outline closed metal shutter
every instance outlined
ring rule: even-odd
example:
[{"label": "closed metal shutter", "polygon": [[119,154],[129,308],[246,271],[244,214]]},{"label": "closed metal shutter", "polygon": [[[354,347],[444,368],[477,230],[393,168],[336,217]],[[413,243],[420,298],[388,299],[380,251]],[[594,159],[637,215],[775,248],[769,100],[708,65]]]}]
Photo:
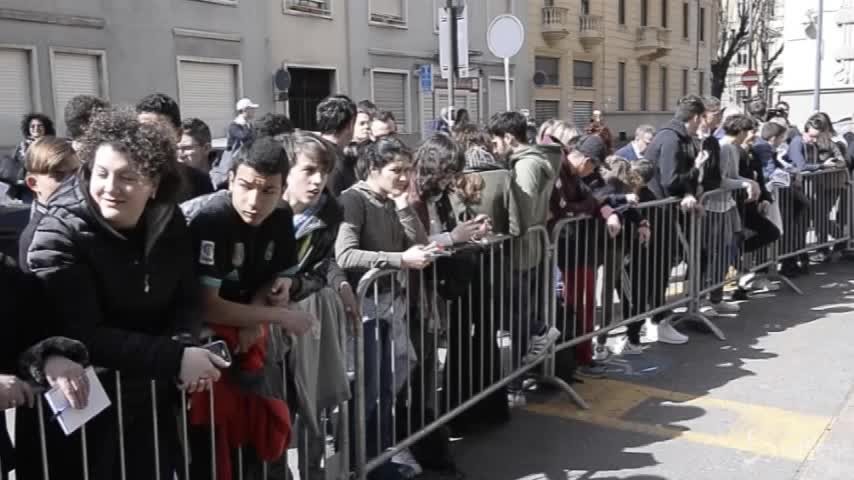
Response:
[{"label": "closed metal shutter", "polygon": [[236,114],[235,107],[237,100],[237,65],[188,61],[181,61],[179,74],[180,84],[180,104],[183,118],[196,117],[207,123],[214,138],[225,136],[227,132],[227,127]]},{"label": "closed metal shutter", "polygon": [[14,49],[0,49],[0,146],[7,147],[13,146],[22,140],[19,128],[21,117],[33,110],[31,84],[29,51]]},{"label": "closed metal shutter", "polygon": [[425,138],[432,133],[433,123],[437,116],[437,114],[434,109],[433,91],[421,91],[420,95],[421,99],[421,128],[422,138]]},{"label": "closed metal shutter", "polygon": [[560,119],[560,101],[542,100],[535,100],[535,119],[539,122],[543,122],[550,119]]},{"label": "closed metal shutter", "polygon": [[66,53],[54,53],[53,64],[54,95],[55,101],[55,120],[59,128],[57,130],[61,133],[65,132],[64,119],[64,109],[69,100],[78,95],[91,95],[101,97],[105,95],[101,88],[100,56],[88,54]]},{"label": "closed metal shutter", "polygon": [[[505,83],[503,78],[500,79],[492,78],[489,81],[489,89],[488,93],[489,99],[489,117],[497,113],[506,111],[505,90]],[[511,108],[515,108],[515,83],[513,79],[510,80],[511,98]]]},{"label": "closed metal shutter", "polygon": [[381,15],[392,17],[403,18],[402,0],[371,0],[371,13]]},{"label": "closed metal shutter", "polygon": [[580,128],[586,127],[593,113],[593,102],[583,101],[573,102],[573,116],[575,125]]},{"label": "closed metal shutter", "polygon": [[409,133],[410,129],[408,124],[406,99],[407,85],[407,75],[398,73],[380,72],[373,72],[373,84],[374,102],[379,110],[384,111],[389,111],[393,113],[397,123],[398,129],[401,133]]}]

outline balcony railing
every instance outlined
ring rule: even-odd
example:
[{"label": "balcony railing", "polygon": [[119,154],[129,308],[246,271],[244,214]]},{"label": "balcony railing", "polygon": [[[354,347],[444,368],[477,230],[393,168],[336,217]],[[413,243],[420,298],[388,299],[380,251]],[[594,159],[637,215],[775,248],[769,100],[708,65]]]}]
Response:
[{"label": "balcony railing", "polygon": [[568,9],[564,7],[547,6],[542,8],[542,33],[545,40],[550,43],[556,42],[565,38],[569,35],[568,24]]},{"label": "balcony railing", "polygon": [[584,48],[587,49],[602,42],[604,39],[603,21],[601,16],[595,15],[581,15],[579,18],[579,38]]},{"label": "balcony railing", "polygon": [[331,8],[329,0],[286,0],[286,9],[292,11],[318,15],[322,15],[327,16],[331,14]]}]

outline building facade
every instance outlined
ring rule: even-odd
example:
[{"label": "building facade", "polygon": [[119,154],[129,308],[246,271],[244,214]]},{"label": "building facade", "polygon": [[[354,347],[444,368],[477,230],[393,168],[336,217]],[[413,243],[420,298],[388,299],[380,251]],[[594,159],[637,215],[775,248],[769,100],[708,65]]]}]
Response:
[{"label": "building facade", "polygon": [[[278,95],[277,110],[288,114],[297,126],[311,129],[314,125],[314,108],[321,99],[331,93],[346,93],[356,100],[371,99],[381,109],[393,112],[404,138],[413,142],[429,133],[433,121],[448,102],[447,83],[439,76],[439,57],[438,12],[444,1],[432,0],[279,0],[273,6],[271,36],[273,65],[290,72],[291,84],[286,96]],[[489,24],[496,16],[507,13],[515,14],[526,24],[528,11],[524,0],[469,0],[463,3],[466,9],[470,63],[470,77],[459,79],[454,92],[454,105],[469,111],[473,120],[485,121],[491,114],[504,109],[503,61],[491,55],[487,46],[486,34]],[[523,51],[512,60],[511,71],[514,105],[524,109],[530,104],[526,82],[516,82],[514,78],[530,78],[532,60]],[[432,82],[423,82],[419,74],[432,71]],[[422,88],[432,83],[432,89]]]},{"label": "building facade", "polygon": [[593,110],[601,110],[614,134],[629,139],[639,124],[661,125],[672,117],[676,101],[687,93],[709,94],[710,62],[717,46],[717,2],[712,0],[619,0],[604,2],[584,0],[539,0],[529,2],[528,25],[529,55],[534,58],[534,75],[528,80],[535,116],[539,119],[554,117],[571,119],[578,125],[587,125]]},{"label": "building facade", "polygon": [[[823,47],[821,63],[820,110],[825,111],[834,120],[852,116],[854,109],[854,2],[850,0],[825,0],[823,16]],[[785,0],[784,64],[800,66],[787,71],[779,91],[781,100],[787,101],[791,107],[790,118],[801,125],[814,110],[813,95],[815,84],[815,74],[817,31],[817,20],[816,3],[793,0]]]},{"label": "building facade", "polygon": [[104,1],[100,0],[5,0],[0,11],[0,147],[6,148],[20,141],[20,117],[31,110],[44,112],[56,121],[58,134],[64,135],[63,112],[68,99],[79,94],[93,94],[107,98],[117,104],[132,104],[147,93],[160,92],[174,96],[181,105],[183,115],[200,117],[210,125],[215,136],[221,136],[233,115],[236,100],[245,94],[268,109],[273,105],[269,70],[270,48],[267,35],[267,10],[261,2],[242,0],[153,0],[142,2],[127,0]]}]

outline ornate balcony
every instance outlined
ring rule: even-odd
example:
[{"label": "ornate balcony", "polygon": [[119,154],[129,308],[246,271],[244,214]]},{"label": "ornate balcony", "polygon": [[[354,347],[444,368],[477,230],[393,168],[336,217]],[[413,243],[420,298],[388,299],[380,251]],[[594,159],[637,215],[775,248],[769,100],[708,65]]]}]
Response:
[{"label": "ornate balcony", "polygon": [[564,7],[557,7],[550,6],[542,8],[542,34],[547,43],[554,44],[565,38],[569,35],[568,22],[568,9]]},{"label": "ornate balcony", "polygon": [[579,18],[579,39],[586,50],[601,43],[604,39],[604,31],[602,17],[597,15],[581,15]]},{"label": "ornate balcony", "polygon": [[637,42],[635,49],[638,53],[640,59],[649,61],[657,59],[668,54],[672,48],[670,41],[670,30],[653,26],[648,26],[644,27],[639,27],[637,33]]}]

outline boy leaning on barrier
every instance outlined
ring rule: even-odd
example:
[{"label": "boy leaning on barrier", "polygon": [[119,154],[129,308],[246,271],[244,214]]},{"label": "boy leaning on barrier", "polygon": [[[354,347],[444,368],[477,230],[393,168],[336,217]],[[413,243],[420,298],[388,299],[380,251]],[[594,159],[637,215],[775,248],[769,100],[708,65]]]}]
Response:
[{"label": "boy leaning on barrier", "polygon": [[[327,189],[327,182],[336,160],[336,146],[313,134],[301,130],[285,136],[284,144],[290,166],[282,199],[292,211],[297,251],[297,263],[287,272],[299,278],[301,287],[294,300],[293,308],[312,313],[320,321],[310,334],[297,337],[291,340],[287,358],[289,378],[289,404],[292,408],[292,415],[299,412],[303,427],[308,436],[308,459],[301,459],[300,466],[303,477],[322,478],[321,460],[324,450],[326,433],[322,419],[324,409],[329,411],[340,403],[351,398],[345,359],[340,342],[342,330],[353,331],[346,323],[361,321],[357,302],[352,287],[334,259],[334,247],[343,212],[336,199]],[[305,445],[301,435],[298,439],[298,445]]]},{"label": "boy leaning on barrier", "polygon": [[[210,478],[210,455],[215,454],[218,471],[233,471],[232,456],[240,446],[244,446],[244,475],[257,475],[261,470],[261,461],[274,462],[270,474],[284,475],[285,465],[279,463],[287,447],[290,434],[290,418],[284,399],[281,332],[300,335],[315,327],[317,321],[312,314],[291,309],[288,305],[301,288],[301,279],[284,273],[298,263],[291,210],[279,207],[288,169],[286,154],[280,142],[266,136],[241,147],[229,179],[229,189],[195,199],[182,205],[188,220],[195,247],[196,273],[202,285],[202,311],[213,338],[224,339],[233,355],[234,363],[213,390],[215,410],[211,416],[207,394],[193,397],[190,422],[195,426],[191,440],[193,478]],[[208,426],[215,423],[216,451],[210,452],[210,433]]]}]

